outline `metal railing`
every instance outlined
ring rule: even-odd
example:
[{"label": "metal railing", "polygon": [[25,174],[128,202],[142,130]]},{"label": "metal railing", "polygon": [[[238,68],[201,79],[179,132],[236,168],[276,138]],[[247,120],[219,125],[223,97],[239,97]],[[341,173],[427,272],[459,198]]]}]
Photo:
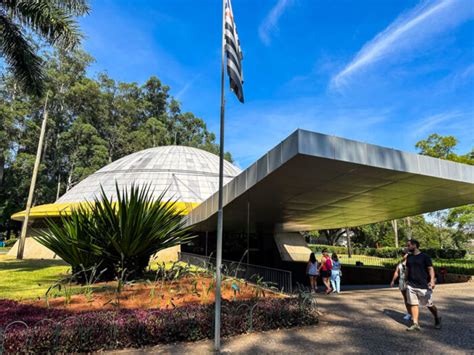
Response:
[{"label": "metal railing", "polygon": [[[263,266],[228,260],[222,260],[222,271],[224,275],[246,280],[254,283],[260,280],[271,286],[272,286],[283,292],[288,293],[292,293],[292,273],[287,270],[272,268]],[[179,261],[208,269],[210,265],[216,266],[216,258],[208,257],[201,255],[182,252],[179,252]]]}]

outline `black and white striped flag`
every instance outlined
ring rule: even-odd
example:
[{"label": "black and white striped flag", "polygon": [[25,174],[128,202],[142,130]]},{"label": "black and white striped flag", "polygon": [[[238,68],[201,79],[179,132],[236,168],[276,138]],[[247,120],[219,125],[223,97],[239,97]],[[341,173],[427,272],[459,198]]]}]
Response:
[{"label": "black and white striped flag", "polygon": [[225,47],[227,59],[227,70],[230,81],[230,88],[236,95],[240,102],[244,103],[243,86],[243,78],[242,63],[243,57],[234,20],[231,3],[230,0],[226,0],[225,11]]}]

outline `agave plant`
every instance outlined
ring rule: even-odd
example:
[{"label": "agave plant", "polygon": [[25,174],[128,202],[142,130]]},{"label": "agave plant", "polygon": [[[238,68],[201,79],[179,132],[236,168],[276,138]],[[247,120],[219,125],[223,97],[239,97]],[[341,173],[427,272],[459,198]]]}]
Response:
[{"label": "agave plant", "polygon": [[57,220],[47,220],[48,230],[43,231],[35,240],[50,249],[73,267],[73,273],[93,267],[97,267],[108,270],[102,274],[103,279],[113,279],[119,270],[126,270],[128,277],[136,278],[142,275],[148,264],[151,256],[163,249],[185,243],[194,237],[184,225],[182,210],[178,210],[175,203],[171,200],[164,200],[164,193],[154,200],[150,186],[138,187],[133,185],[128,189],[121,191],[116,184],[117,201],[108,197],[102,188],[100,197],[73,210],[70,216],[64,216]]}]

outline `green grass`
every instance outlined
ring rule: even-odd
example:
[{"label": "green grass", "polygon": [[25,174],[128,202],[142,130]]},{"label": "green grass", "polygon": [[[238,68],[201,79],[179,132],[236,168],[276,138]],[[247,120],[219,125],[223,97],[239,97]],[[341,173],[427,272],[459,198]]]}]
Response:
[{"label": "green grass", "polygon": [[[343,265],[355,265],[357,261],[361,262],[366,266],[373,266],[389,268],[394,268],[400,262],[401,258],[382,258],[370,256],[360,255],[354,255],[350,258],[346,255],[339,255],[340,260]],[[467,259],[433,259],[433,263],[435,268],[446,267],[447,271],[453,273],[458,273],[463,274],[474,275],[474,261]]]},{"label": "green grass", "polygon": [[[40,298],[44,300],[47,290],[59,280],[70,275],[70,266],[60,260],[18,260],[13,257],[4,255],[0,255],[0,299],[27,300],[36,299]],[[49,297],[52,298],[60,296],[64,296],[64,292],[55,288],[50,293]],[[72,285],[72,293],[75,294],[83,292],[83,288],[78,285]],[[101,286],[94,289],[99,292],[113,287],[112,283],[107,287]],[[157,270],[157,263],[153,261],[150,265],[152,271]],[[191,265],[191,271],[199,271],[203,269]],[[174,263],[166,263],[166,268],[170,268]],[[150,278],[153,279],[154,274],[149,274]]]},{"label": "green grass", "polygon": [[59,260],[17,260],[12,257],[4,255],[0,255],[0,298],[5,298],[19,300],[40,298],[44,297],[46,292],[50,286],[63,276],[66,276],[70,268],[67,264]]}]

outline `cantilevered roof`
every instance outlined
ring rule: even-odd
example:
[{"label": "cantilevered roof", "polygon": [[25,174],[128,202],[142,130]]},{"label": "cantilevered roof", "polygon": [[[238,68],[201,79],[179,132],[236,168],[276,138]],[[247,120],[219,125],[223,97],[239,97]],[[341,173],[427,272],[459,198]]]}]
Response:
[{"label": "cantilevered roof", "polygon": [[[247,214],[249,210],[250,228],[271,231],[277,223],[287,231],[296,231],[356,226],[414,215],[467,204],[474,203],[474,167],[467,165],[345,139],[302,130],[297,130],[227,184],[224,188],[224,230],[242,232],[247,228]],[[217,191],[189,214],[187,223],[197,231],[216,230]]]}]

